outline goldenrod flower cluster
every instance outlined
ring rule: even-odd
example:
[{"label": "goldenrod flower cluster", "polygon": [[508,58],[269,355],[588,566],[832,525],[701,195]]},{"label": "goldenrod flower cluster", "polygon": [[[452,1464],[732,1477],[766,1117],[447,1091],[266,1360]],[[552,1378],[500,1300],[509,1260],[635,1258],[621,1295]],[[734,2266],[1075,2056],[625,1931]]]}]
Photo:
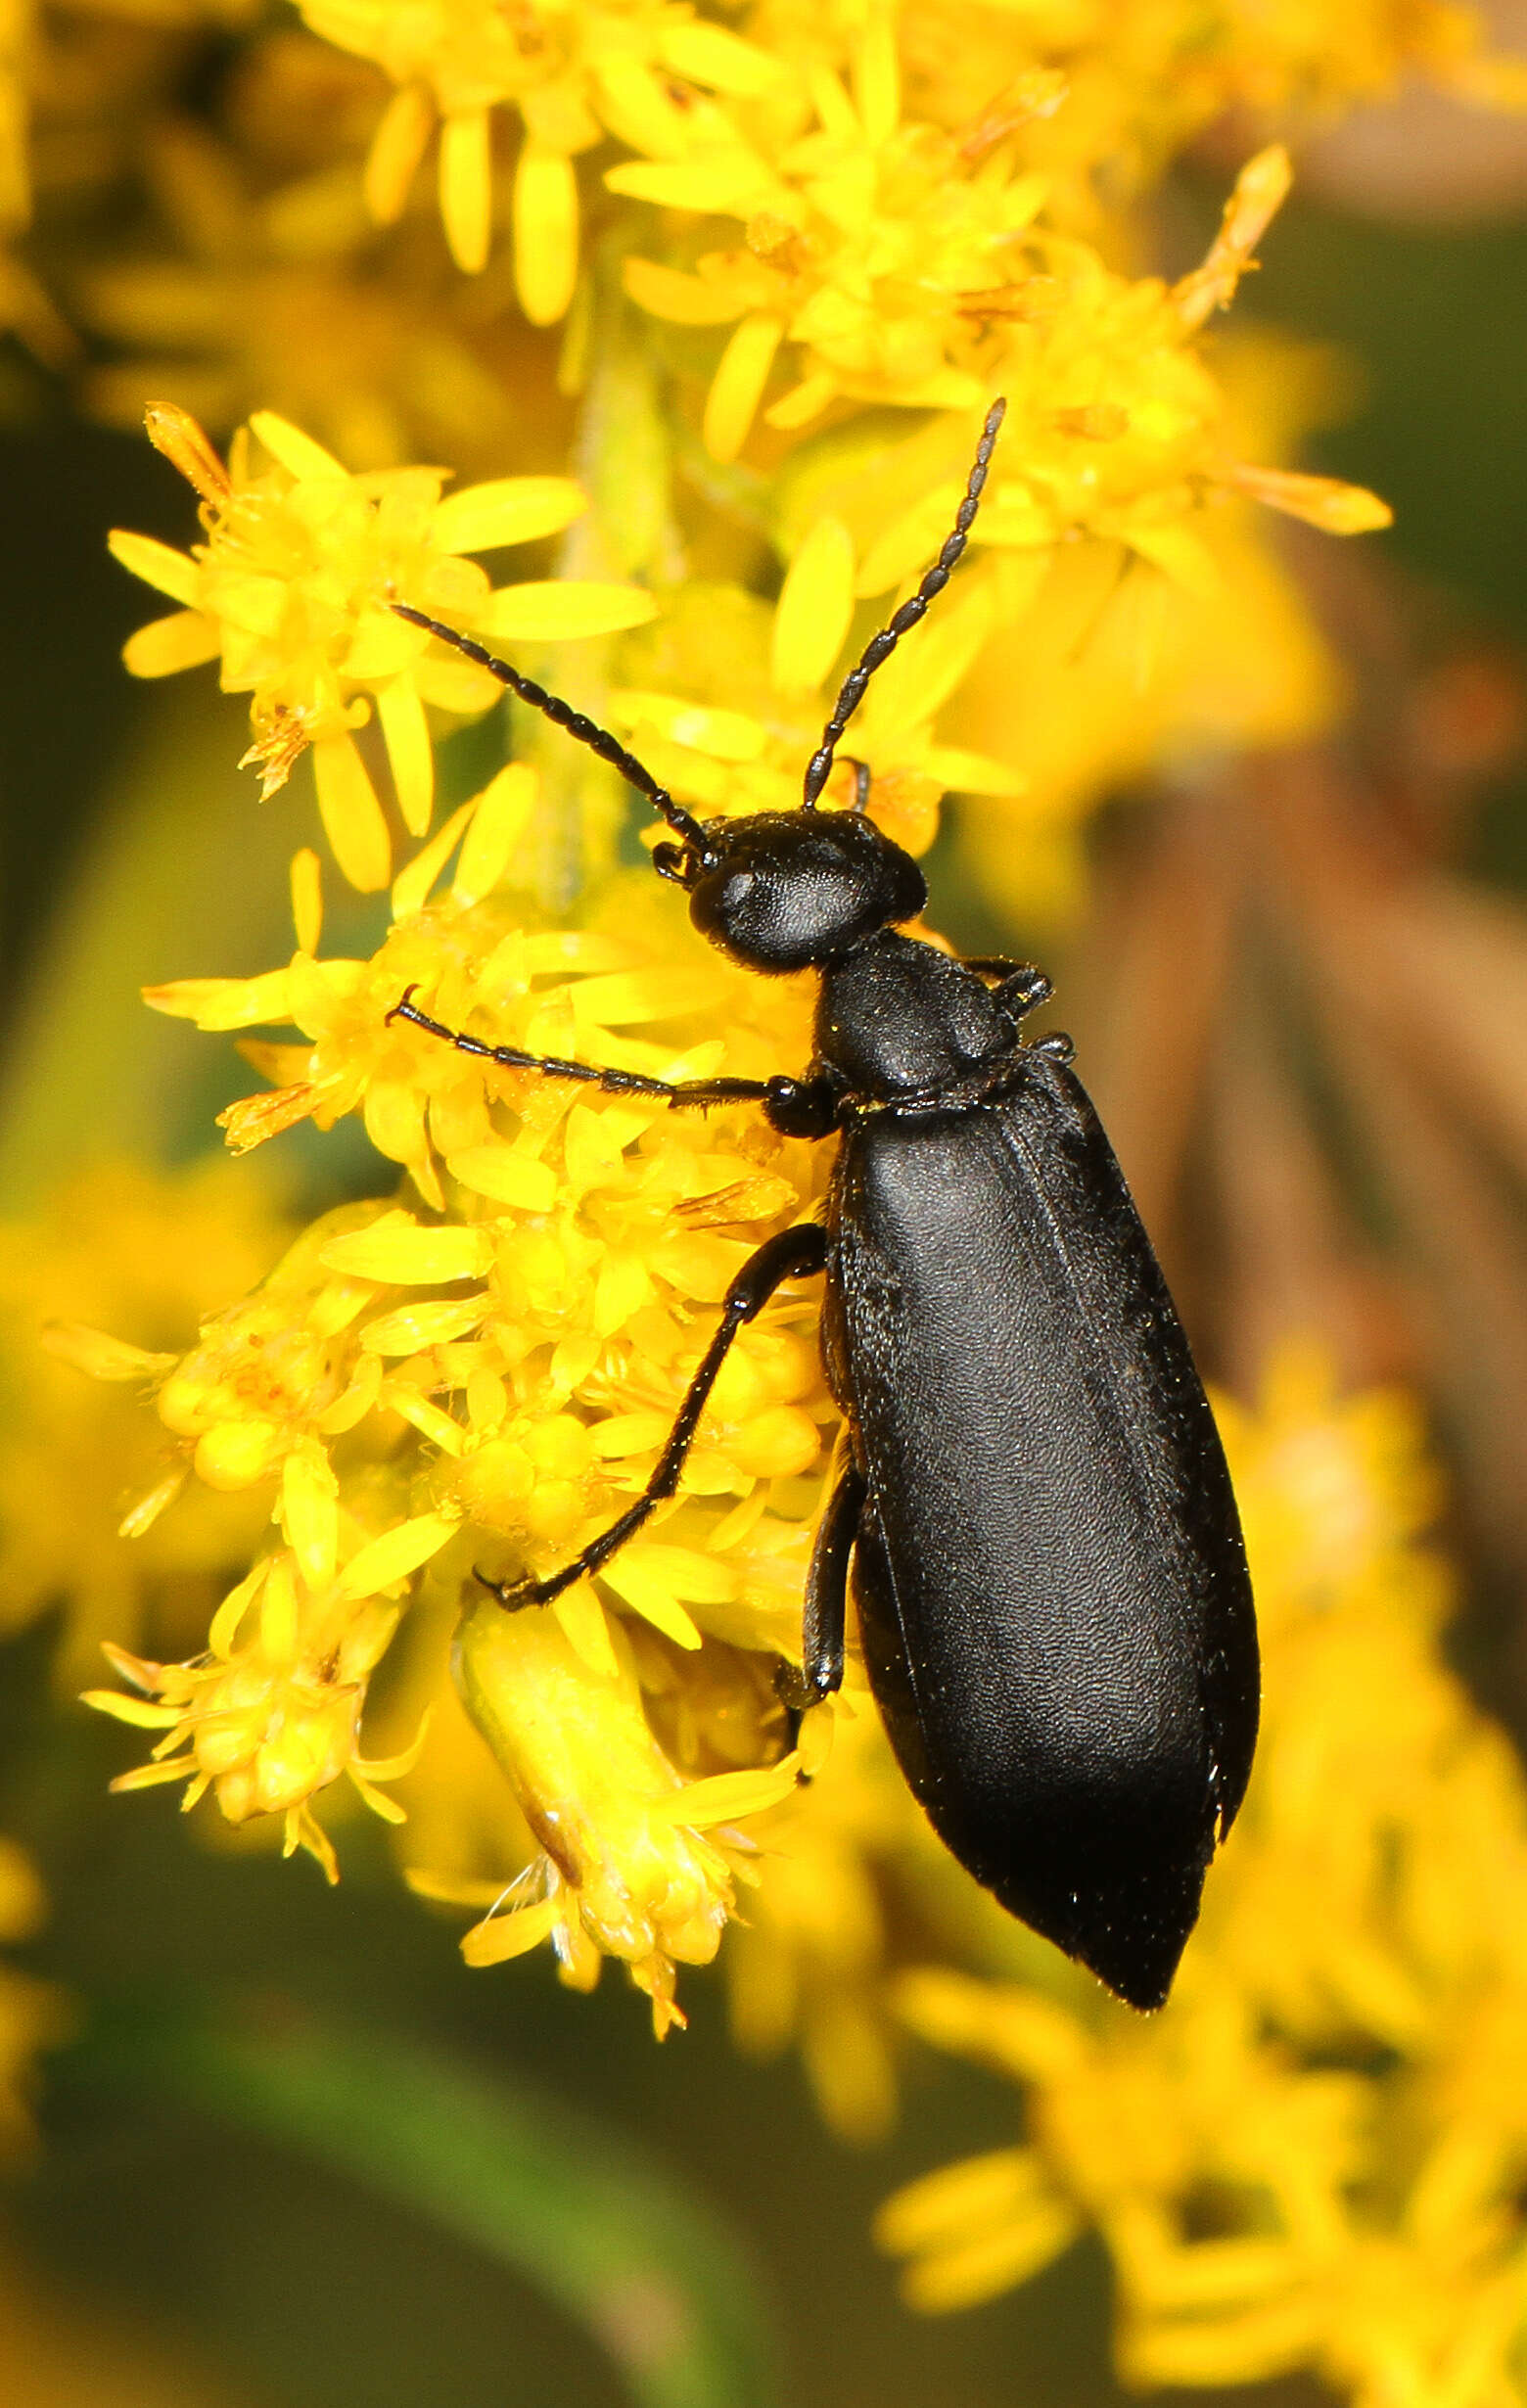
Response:
[{"label": "goldenrod flower cluster", "polygon": [[[673,1497],[598,1577],[511,1615],[483,1587],[561,1567],[643,1493],[734,1275],[763,1238],[821,1209],[831,1150],[777,1136],[749,1106],[692,1113],[491,1062],[395,1016],[402,998],[483,1044],[675,1080],[800,1071],[810,1056],[811,983],[748,977],[691,935],[675,898],[622,852],[607,771],[501,694],[497,680],[394,613],[401,602],[482,638],[628,743],[681,803],[706,815],[789,807],[844,671],[947,534],[990,401],[1009,404],[969,556],[938,609],[874,680],[827,793],[924,852],[949,793],[980,813],[992,885],[1054,909],[1076,895],[1076,830],[1106,782],[1174,753],[1304,736],[1340,707],[1341,678],[1266,535],[1270,508],[1340,536],[1385,525],[1382,501],[1292,464],[1319,379],[1292,347],[1217,331],[1289,186],[1288,123],[1385,88],[1406,69],[1510,97],[1466,12],[1430,0],[1323,11],[1225,0],[762,0],[724,24],[673,0],[298,0],[301,24],[259,28],[238,0],[96,0],[65,93],[51,21],[15,0],[0,21],[0,241],[26,227],[32,161],[46,193],[137,178],[142,235],[55,299],[8,253],[0,310],[50,362],[70,353],[64,304],[122,347],[84,387],[108,417],[138,407],[198,504],[186,548],[117,532],[116,557],[174,607],[130,639],[134,674],[210,671],[250,707],[248,765],[271,797],[310,753],[319,822],[293,828],[291,955],[253,977],[207,970],[151,989],[151,1005],[239,1046],[261,1084],[222,1116],[235,1154],[354,1116],[379,1160],[374,1194],[302,1226],[246,1163],[170,1179],[100,1169],[11,1244],[0,1278],[15,1412],[0,1465],[0,1608],[8,1624],[62,1600],[70,1659],[102,1638],[121,1684],[90,1701],[146,1737],[119,1789],[164,1784],[338,1874],[347,1812],[382,1817],[416,1892],[478,1913],[462,1950],[481,1968],[544,1948],[574,1990],[620,1963],[663,2033],[681,2020],[679,1971],[719,1959],[741,2046],[799,2045],[827,2117],[857,2138],[885,2130],[909,2031],[980,2058],[1026,2091],[1026,2141],[903,2193],[884,2221],[920,2305],[950,2306],[1022,2279],[1093,2227],[1118,2264],[1127,2375],[1190,2385],[1311,2368],[1366,2399],[1496,2408],[1518,2329],[1521,2119],[1501,2109],[1527,2004],[1518,1777],[1436,1658],[1447,1583],[1420,1541],[1429,1493],[1394,1403],[1339,1399],[1295,1361],[1252,1413],[1228,1410],[1269,1635],[1269,1726],[1256,1785],[1166,2015],[1135,2023],[986,1902],[939,1850],[892,1766],[861,1678],[794,1733],[777,1699],[839,1417],[821,1375],[814,1296],[788,1286],[737,1339]],[[1204,259],[1175,282],[1153,272],[1139,196],[1188,138],[1230,108],[1258,128]],[[208,26],[234,61],[196,123],[156,103]],[[325,949],[327,862],[369,905]],[[482,720],[469,776],[435,749],[462,720]],[[40,2036],[0,1991],[0,2060]],[[516,581],[496,584],[475,556],[519,547]]]}]

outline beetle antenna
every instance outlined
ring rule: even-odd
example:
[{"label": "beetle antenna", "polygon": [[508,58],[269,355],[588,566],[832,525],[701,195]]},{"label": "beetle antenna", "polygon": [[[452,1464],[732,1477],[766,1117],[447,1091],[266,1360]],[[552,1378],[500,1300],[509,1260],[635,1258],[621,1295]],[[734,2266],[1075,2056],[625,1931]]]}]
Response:
[{"label": "beetle antenna", "polygon": [[394,614],[437,637],[489,672],[515,694],[617,770],[641,795],[684,843],[703,851],[705,834],[700,824],[610,732],[458,630],[403,603],[390,605]]},{"label": "beetle antenna", "polygon": [[994,447],[1006,409],[1005,397],[997,397],[989,410],[954,527],[914,594],[897,610],[886,626],[871,638],[857,664],[845,680],[819,746],[807,765],[804,782],[803,809],[813,810],[833,765],[836,746],[860,703],[870,678],[903,636],[919,623],[947,583],[964,552],[982,495]]}]

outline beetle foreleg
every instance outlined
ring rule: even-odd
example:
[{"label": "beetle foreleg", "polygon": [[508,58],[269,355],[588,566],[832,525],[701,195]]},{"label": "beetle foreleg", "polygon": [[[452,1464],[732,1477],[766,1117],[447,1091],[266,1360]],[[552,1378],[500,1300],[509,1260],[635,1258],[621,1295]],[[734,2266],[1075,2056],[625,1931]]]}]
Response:
[{"label": "beetle foreleg", "polygon": [[1032,964],[1020,963],[1004,955],[964,956],[963,965],[994,981],[994,999],[1016,1020],[1050,999],[1054,991],[1046,974]]},{"label": "beetle foreleg", "polygon": [[673,1496],[707,1403],[729,1351],[743,1325],[757,1316],[784,1281],[818,1274],[826,1267],[827,1237],[820,1224],[798,1224],[765,1241],[744,1266],[726,1292],[719,1323],[693,1377],[655,1469],[641,1496],[569,1564],[540,1580],[499,1584],[476,1575],[507,1609],[550,1602],[579,1579],[598,1572],[634,1536],[661,1504]]},{"label": "beetle foreleg", "polygon": [[796,1716],[837,1691],[843,1680],[849,1565],[866,1489],[864,1476],[850,1455],[836,1478],[816,1533],[805,1594],[801,1672],[783,1667],[777,1687],[786,1710]]}]

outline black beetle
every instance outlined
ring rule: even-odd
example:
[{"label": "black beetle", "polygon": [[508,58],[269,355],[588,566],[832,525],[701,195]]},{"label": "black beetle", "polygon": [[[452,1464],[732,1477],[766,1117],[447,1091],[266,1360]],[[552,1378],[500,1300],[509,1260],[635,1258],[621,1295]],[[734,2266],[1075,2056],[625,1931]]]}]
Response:
[{"label": "black beetle", "polygon": [[540,1581],[492,1588],[507,1606],[545,1601],[604,1564],[675,1488],[708,1396],[735,1335],[784,1281],[825,1272],[824,1363],[848,1431],[810,1566],[798,1707],[840,1685],[850,1560],[869,1679],[905,1777],[950,1852],[1008,1908],[1142,2011],[1163,2004],[1198,1910],[1207,1864],[1242,1801],[1259,1719],[1257,1644],[1244,1549],[1225,1457],[1188,1345],[1112,1150],[1057,1035],[1025,1043],[1018,1023],[1051,993],[1041,972],[1007,961],[961,962],[899,931],[927,902],[920,868],[898,847],[859,811],[816,810],[838,744],[873,671],[927,610],[966,548],[1004,405],[991,408],[953,531],[915,593],[871,641],[842,689],[795,810],[697,822],[614,737],[458,632],[398,605],[616,767],[669,822],[654,866],[688,893],[693,923],[736,962],[764,973],[817,972],[816,1057],[806,1077],[667,1084],[632,1073],[533,1056],[445,1029],[404,996],[393,1013],[484,1059],[693,1107],[753,1098],[782,1134],[840,1139],[825,1224],[796,1225],[764,1242],[738,1275],[646,1492],[573,1562]]}]

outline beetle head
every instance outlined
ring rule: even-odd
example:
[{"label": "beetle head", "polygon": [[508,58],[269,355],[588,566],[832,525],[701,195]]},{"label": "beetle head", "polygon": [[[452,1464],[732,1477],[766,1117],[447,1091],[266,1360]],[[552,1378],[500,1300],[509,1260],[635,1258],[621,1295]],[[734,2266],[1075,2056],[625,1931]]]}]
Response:
[{"label": "beetle head", "polygon": [[660,846],[655,865],[690,892],[690,917],[699,931],[741,965],[766,973],[783,973],[818,965],[884,927],[916,917],[926,903],[926,886],[916,862],[864,816],[851,812],[794,810],[705,822],[701,846]]}]

